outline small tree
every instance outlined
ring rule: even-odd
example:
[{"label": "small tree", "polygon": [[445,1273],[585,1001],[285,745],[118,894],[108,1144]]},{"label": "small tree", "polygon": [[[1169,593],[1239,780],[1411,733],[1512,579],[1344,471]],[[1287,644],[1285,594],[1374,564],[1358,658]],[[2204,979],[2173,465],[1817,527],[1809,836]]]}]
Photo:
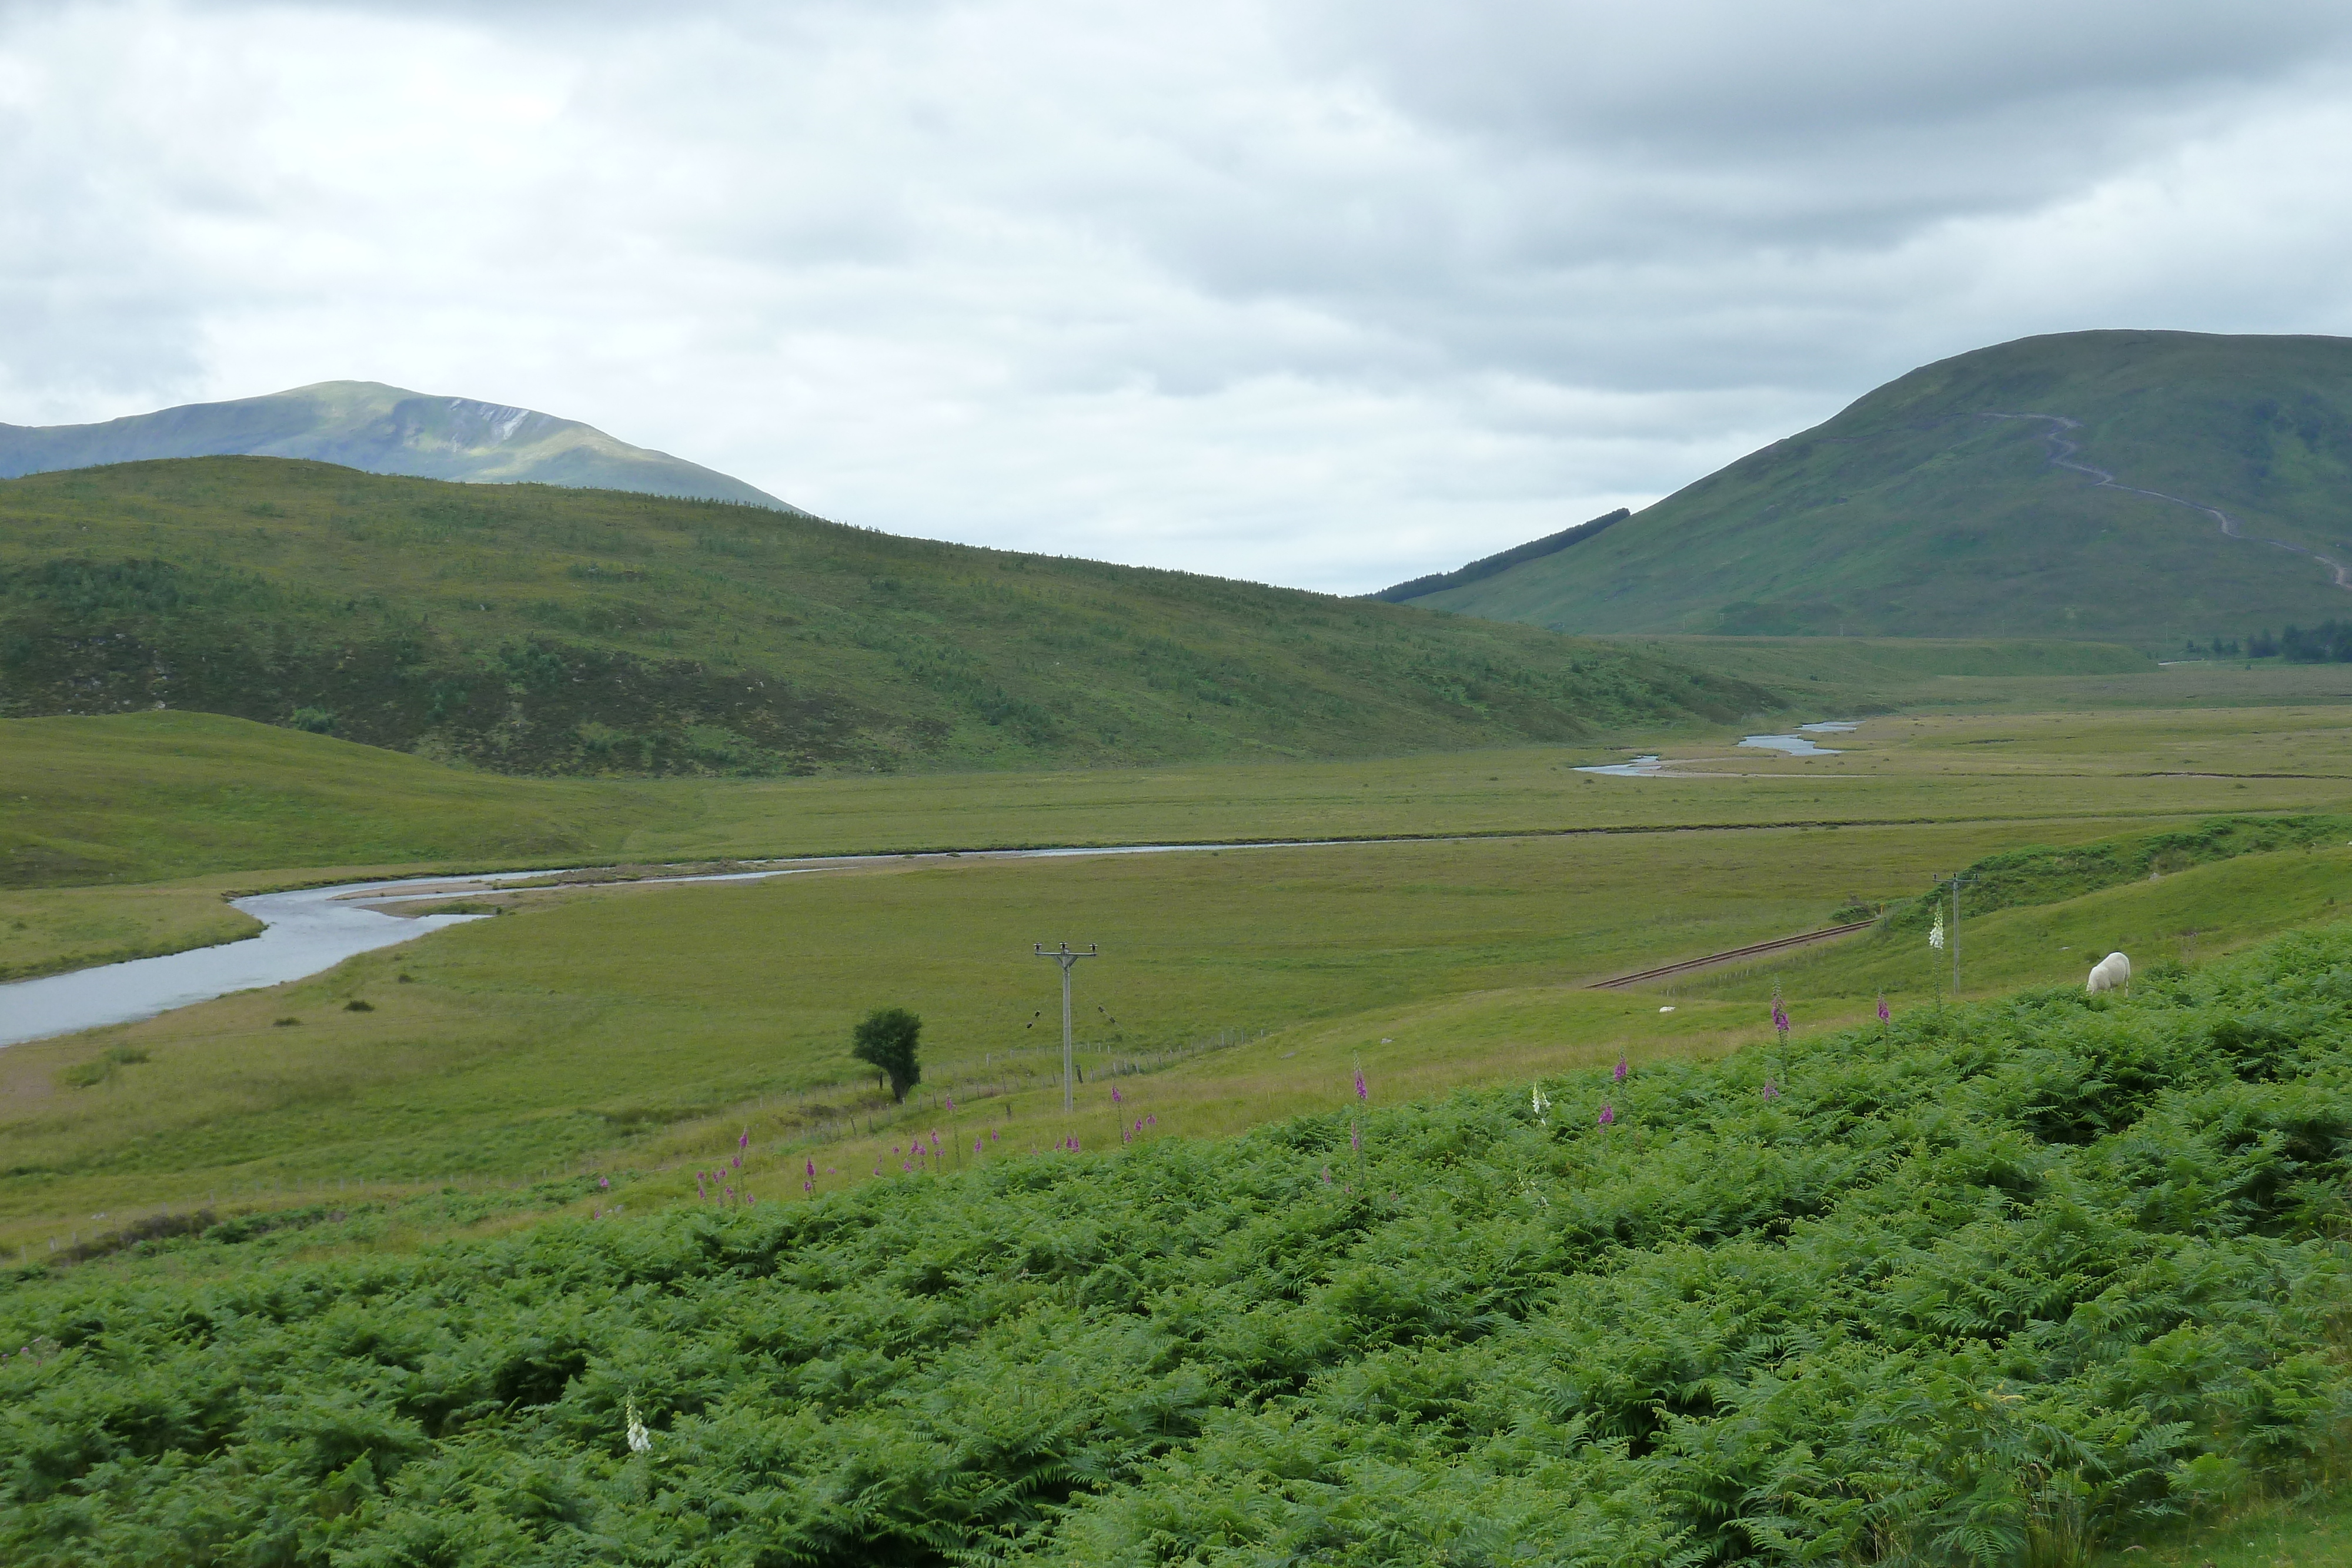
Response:
[{"label": "small tree", "polygon": [[922,1022],[918,1016],[902,1008],[885,1008],[873,1010],[854,1030],[852,1054],[887,1076],[894,1100],[902,1103],[908,1092],[920,1080],[917,1049]]}]

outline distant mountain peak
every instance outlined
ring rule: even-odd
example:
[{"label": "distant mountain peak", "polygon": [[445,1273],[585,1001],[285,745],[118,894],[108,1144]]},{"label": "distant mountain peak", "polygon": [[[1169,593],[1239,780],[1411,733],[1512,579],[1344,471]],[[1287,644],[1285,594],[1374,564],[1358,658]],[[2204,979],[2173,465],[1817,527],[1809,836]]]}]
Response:
[{"label": "distant mountain peak", "polygon": [[372,472],[475,483],[534,483],[737,502],[798,513],[801,509],[729,476],[662,452],[631,445],[589,424],[529,409],[462,397],[423,393],[372,381],[328,381],[246,399],[184,405],[97,423],[39,427],[0,424],[0,477],[142,460],[231,455],[312,459]]}]

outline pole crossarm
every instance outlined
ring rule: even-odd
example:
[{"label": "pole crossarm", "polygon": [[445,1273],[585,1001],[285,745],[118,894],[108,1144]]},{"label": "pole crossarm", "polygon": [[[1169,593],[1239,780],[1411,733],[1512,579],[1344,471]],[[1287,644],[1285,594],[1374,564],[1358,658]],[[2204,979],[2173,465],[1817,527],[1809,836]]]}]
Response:
[{"label": "pole crossarm", "polygon": [[1060,964],[1062,983],[1063,1009],[1065,1114],[1069,1114],[1074,1110],[1074,1058],[1071,974],[1076,961],[1100,956],[1097,945],[1089,944],[1084,951],[1074,950],[1065,942],[1051,949],[1039,943],[1034,946],[1034,955],[1055,959]]}]

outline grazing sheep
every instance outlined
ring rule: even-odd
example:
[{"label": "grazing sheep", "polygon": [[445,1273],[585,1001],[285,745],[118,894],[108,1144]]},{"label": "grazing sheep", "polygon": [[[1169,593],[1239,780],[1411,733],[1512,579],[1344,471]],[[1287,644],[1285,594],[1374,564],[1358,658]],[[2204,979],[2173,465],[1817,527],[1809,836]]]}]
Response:
[{"label": "grazing sheep", "polygon": [[2112,952],[2091,969],[2086,984],[2086,989],[2091,995],[2118,989],[2127,991],[2130,976],[2130,966],[2127,957],[2120,952]]}]

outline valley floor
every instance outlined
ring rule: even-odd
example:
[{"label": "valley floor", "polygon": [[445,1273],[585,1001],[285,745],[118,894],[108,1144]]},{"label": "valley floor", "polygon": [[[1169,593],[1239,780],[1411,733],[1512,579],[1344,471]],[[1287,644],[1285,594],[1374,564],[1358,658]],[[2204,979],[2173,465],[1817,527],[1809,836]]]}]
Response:
[{"label": "valley floor", "polygon": [[[592,1170],[638,1205],[693,1200],[693,1174],[751,1136],[746,1191],[779,1198],[897,1173],[918,1130],[974,1159],[1078,1138],[1219,1134],[1344,1099],[1359,1065],[1389,1100],[1599,1061],[1717,1053],[1766,1035],[1776,983],[1801,1030],[1864,1015],[1882,990],[1898,1009],[1937,1005],[1949,977],[1924,946],[1876,934],[1624,993],[1586,990],[1592,980],[1831,924],[1841,908],[1916,896],[1937,875],[2021,844],[2075,844],[2231,815],[2329,812],[2352,807],[2352,758],[2334,705],[1881,714],[1817,758],[1737,747],[1734,735],[1669,737],[1675,775],[1630,779],[1574,771],[1644,747],[1622,744],[1336,763],[1046,774],[600,785],[485,779],[288,732],[180,714],[13,725],[0,775],[26,840],[89,840],[76,810],[152,827],[118,836],[137,868],[184,873],[175,881],[0,892],[0,927],[16,972],[220,936],[236,923],[223,893],[398,871],[1025,844],[1440,835],[1444,839],[1018,862],[922,859],[761,884],[556,890],[506,898],[517,913],[352,960],[325,975],[122,1027],[0,1051],[0,1244],[29,1257],[149,1215],[513,1185]],[[2341,845],[2230,862],[1964,922],[1964,988],[2071,983],[2108,946],[2192,963],[2332,913],[2352,861]],[[908,1005],[926,1019],[924,1082],[914,1103],[892,1107],[845,1058],[849,1025],[878,1005]],[[1028,947],[1067,939],[1106,951],[1078,974],[1079,1107],[1062,1114],[1055,974]],[[120,798],[91,804],[73,785],[104,752]],[[299,869],[255,852],[292,841],[317,852]],[[299,804],[289,841],[256,798]]]}]

